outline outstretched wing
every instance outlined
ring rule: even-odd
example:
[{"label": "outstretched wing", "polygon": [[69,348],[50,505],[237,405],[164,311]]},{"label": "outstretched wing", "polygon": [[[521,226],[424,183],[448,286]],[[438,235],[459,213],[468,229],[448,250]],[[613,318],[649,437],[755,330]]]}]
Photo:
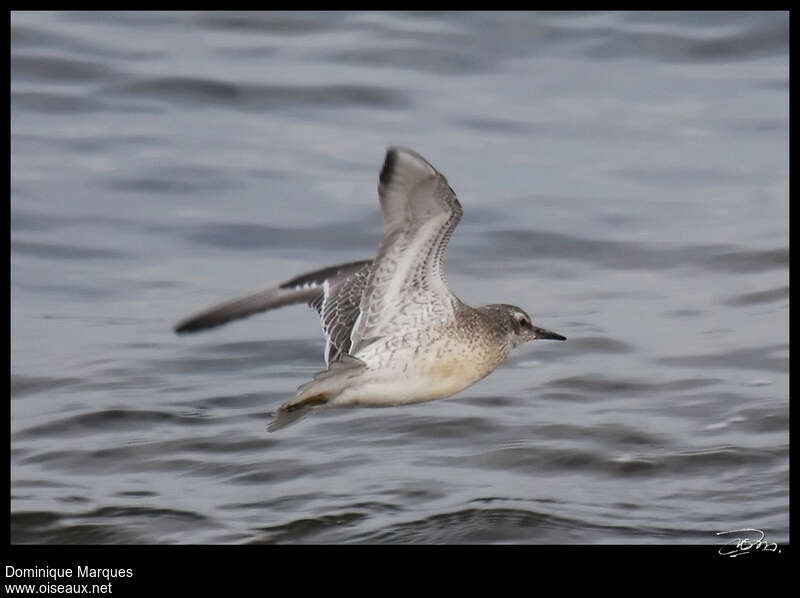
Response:
[{"label": "outstretched wing", "polygon": [[333,266],[298,276],[274,286],[247,296],[220,304],[193,315],[177,324],[174,329],[176,333],[184,333],[200,331],[222,325],[233,320],[244,318],[254,314],[286,305],[300,303],[308,303],[315,307],[322,302],[326,288],[337,288],[353,274],[370,267],[372,260],[366,260]]},{"label": "outstretched wing", "polygon": [[378,338],[390,335],[401,327],[420,327],[436,319],[445,320],[453,317],[455,298],[447,287],[444,275],[444,256],[447,244],[462,215],[460,203],[444,176],[416,152],[403,148],[393,147],[388,149],[380,177],[378,188],[384,223],[384,234],[360,301],[359,317],[352,330],[350,354],[354,354]]}]

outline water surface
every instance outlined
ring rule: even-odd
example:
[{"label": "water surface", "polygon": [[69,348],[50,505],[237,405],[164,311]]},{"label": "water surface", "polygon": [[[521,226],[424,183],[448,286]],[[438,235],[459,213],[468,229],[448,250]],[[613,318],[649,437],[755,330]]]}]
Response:
[{"label": "water surface", "polygon": [[[788,542],[788,527],[788,13],[13,13],[11,19],[11,543],[676,543],[719,544],[716,532],[747,527],[763,528],[771,541]],[[465,215],[450,245],[447,266],[451,288],[469,304],[500,302],[521,305],[540,325],[568,336],[567,343],[528,343],[486,380],[447,400],[395,408],[330,411],[275,434],[266,434],[267,415],[323,365],[320,330],[313,311],[298,305],[194,336],[175,337],[170,328],[197,309],[321,266],[371,257],[381,235],[376,183],[386,146],[396,143],[416,149],[443,172],[461,199]]]}]

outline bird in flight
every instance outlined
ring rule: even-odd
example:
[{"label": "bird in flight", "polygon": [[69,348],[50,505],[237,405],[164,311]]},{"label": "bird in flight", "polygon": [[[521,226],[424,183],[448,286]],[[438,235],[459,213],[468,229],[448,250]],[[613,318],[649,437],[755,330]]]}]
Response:
[{"label": "bird in flight", "polygon": [[256,313],[291,304],[307,303],[318,312],[326,340],[324,354],[327,368],[299,387],[297,395],[280,406],[266,429],[280,430],[322,407],[393,406],[445,398],[488,376],[520,343],[540,339],[567,340],[564,336],[537,326],[521,308],[505,304],[495,304],[474,308],[465,304],[448,289],[444,273],[444,258],[447,244],[463,214],[460,203],[444,176],[415,151],[400,147],[390,147],[379,176],[378,191],[383,218],[383,236],[374,259],[336,265],[300,275],[259,292],[208,308],[176,324],[176,333],[188,333],[212,328]]}]

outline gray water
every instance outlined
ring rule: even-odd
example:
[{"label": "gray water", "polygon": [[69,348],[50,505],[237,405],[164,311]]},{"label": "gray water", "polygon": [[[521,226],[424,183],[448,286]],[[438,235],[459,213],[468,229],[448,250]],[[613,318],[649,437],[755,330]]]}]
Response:
[{"label": "gray water", "polygon": [[[232,13],[14,13],[11,20],[11,543],[555,543],[720,544],[717,532],[759,527],[772,542],[789,541],[788,13]],[[527,309],[539,325],[566,335],[567,341],[524,344],[487,379],[446,400],[386,409],[330,410],[278,433],[266,434],[267,415],[324,365],[318,320],[306,306],[291,306],[202,334],[176,337],[171,326],[191,312],[318,267],[373,256],[382,230],[375,185],[387,145],[413,147],[442,171],[460,197],[465,215],[449,247],[447,270],[451,289],[468,304],[512,303]]]}]

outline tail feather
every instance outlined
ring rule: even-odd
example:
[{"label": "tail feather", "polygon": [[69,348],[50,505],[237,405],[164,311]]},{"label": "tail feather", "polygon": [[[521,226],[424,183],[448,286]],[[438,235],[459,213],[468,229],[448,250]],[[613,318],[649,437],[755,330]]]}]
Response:
[{"label": "tail feather", "polygon": [[283,406],[278,409],[278,411],[273,413],[271,422],[267,426],[267,432],[274,432],[289,426],[299,421],[309,415],[314,411],[320,407],[316,405],[308,405],[310,406],[299,405],[293,409]]},{"label": "tail feather", "polygon": [[273,419],[266,429],[271,432],[281,429],[293,424],[308,415],[313,411],[328,404],[330,400],[344,390],[365,365],[363,361],[349,355],[345,355],[340,359],[331,363],[328,369],[316,373],[310,381],[300,386],[296,396],[282,405],[273,415]]},{"label": "tail feather", "polygon": [[327,389],[329,387],[333,388],[339,386],[335,391],[341,390],[344,382],[349,380],[352,375],[358,370],[365,367],[365,363],[361,360],[350,355],[344,355],[337,360],[330,363],[328,369],[317,372],[312,378],[312,380],[302,385],[298,389],[298,394],[291,402],[302,401],[305,397],[324,392],[326,393],[335,392]]}]

